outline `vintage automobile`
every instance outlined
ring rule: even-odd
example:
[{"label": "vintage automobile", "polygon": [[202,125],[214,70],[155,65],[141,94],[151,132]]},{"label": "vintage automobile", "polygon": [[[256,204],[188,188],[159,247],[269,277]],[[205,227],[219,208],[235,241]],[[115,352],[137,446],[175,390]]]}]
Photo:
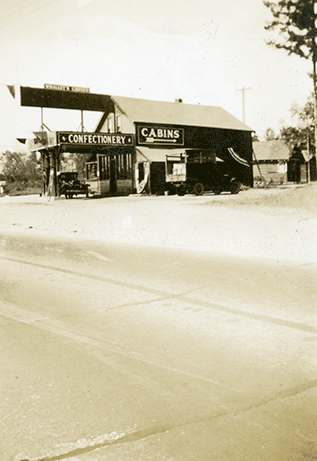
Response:
[{"label": "vintage automobile", "polygon": [[244,179],[250,167],[247,161],[239,156],[232,148],[219,150],[219,154],[212,151],[208,151],[202,152],[193,150],[189,150],[182,153],[166,155],[165,169],[166,187],[167,194],[176,193],[183,196],[187,193],[193,193],[196,195],[201,195],[206,191],[212,191],[215,195],[219,195],[222,191],[227,191],[233,194],[238,194],[244,182]]},{"label": "vintage automobile", "polygon": [[90,185],[85,183],[86,182],[78,180],[78,172],[61,172],[58,177],[59,183],[59,187],[60,195],[65,195],[65,199],[71,198],[80,194],[84,194],[88,199],[89,195],[89,189]]}]

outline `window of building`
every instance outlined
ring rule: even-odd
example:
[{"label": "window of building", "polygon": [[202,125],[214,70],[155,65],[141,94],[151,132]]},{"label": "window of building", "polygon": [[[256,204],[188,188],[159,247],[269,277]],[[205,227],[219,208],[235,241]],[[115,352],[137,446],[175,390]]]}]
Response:
[{"label": "window of building", "polygon": [[97,179],[97,162],[93,162],[91,163],[87,163],[86,166],[86,176],[87,180]]},{"label": "window of building", "polygon": [[273,173],[277,173],[278,171],[278,165],[276,164],[270,163],[268,166],[268,170],[267,168],[268,173],[272,174]]},{"label": "window of building", "polygon": [[197,150],[193,151],[187,151],[188,155],[187,162],[190,163],[216,163],[216,154],[215,152],[207,151],[200,151]]},{"label": "window of building", "polygon": [[108,117],[108,133],[112,133],[113,131],[113,120],[111,116],[109,119]]},{"label": "window of building", "polygon": [[132,173],[133,175],[132,166],[132,154],[130,153],[128,154],[119,154],[116,156],[117,162],[117,179],[120,180],[132,179]]},{"label": "window of building", "polygon": [[100,156],[99,159],[99,166],[100,176],[100,180],[109,180],[110,178],[110,156],[109,158],[106,154],[105,156]]},{"label": "window of building", "polygon": [[115,130],[119,133],[121,133],[122,128],[121,123],[121,115],[118,115],[117,118],[117,130]]},{"label": "window of building", "polygon": [[[114,155],[115,162],[116,180],[125,180],[134,178],[133,177],[132,158],[132,153],[126,154],[118,154]],[[110,155],[99,156],[100,180],[110,180],[110,170],[111,172],[110,165],[111,159]]]}]

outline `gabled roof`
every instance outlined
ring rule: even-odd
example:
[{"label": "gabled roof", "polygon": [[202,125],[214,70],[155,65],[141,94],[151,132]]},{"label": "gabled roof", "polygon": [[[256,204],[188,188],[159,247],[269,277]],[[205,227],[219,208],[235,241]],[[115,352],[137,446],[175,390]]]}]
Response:
[{"label": "gabled roof", "polygon": [[255,160],[289,160],[291,154],[291,150],[283,140],[272,140],[270,141],[261,142],[257,141],[253,143],[253,150],[255,154]]},{"label": "gabled roof", "polygon": [[185,104],[181,102],[166,102],[140,99],[118,96],[112,96],[113,100],[128,118],[133,122],[178,125],[193,126],[245,131],[255,131],[220,107],[208,106],[201,105]]}]

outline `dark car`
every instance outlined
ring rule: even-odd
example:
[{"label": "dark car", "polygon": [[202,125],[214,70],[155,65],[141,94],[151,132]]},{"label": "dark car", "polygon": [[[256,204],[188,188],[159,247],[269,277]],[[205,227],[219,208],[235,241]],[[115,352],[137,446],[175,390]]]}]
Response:
[{"label": "dark car", "polygon": [[71,198],[80,194],[83,194],[89,197],[89,189],[90,185],[85,183],[85,182],[78,179],[78,172],[63,172],[58,175],[59,181],[59,185],[60,195],[65,195],[65,199]]}]

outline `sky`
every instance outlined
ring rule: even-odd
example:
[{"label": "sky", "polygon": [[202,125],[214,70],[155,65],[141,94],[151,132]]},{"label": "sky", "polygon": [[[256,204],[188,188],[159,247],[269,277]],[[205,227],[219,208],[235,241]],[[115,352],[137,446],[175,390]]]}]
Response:
[{"label": "sky", "polygon": [[[265,43],[273,36],[263,28],[272,16],[261,0],[39,0],[0,0],[0,150],[23,150],[23,146],[15,138],[33,138],[32,132],[41,129],[41,109],[20,107],[18,98],[13,99],[6,85],[17,85],[43,88],[46,83],[84,87],[88,87],[92,93],[96,93],[172,102],[179,97],[186,103],[221,107],[243,121],[243,93],[245,97],[245,121],[261,139],[270,126],[277,134],[281,125],[289,122],[291,104],[304,105],[313,88],[312,81],[307,74],[312,71],[312,63],[296,56],[288,56],[285,51],[270,47]],[[43,109],[44,122],[51,131],[76,131],[80,128],[81,116],[79,111]],[[84,112],[84,126],[87,131],[93,131],[101,114]]]}]

